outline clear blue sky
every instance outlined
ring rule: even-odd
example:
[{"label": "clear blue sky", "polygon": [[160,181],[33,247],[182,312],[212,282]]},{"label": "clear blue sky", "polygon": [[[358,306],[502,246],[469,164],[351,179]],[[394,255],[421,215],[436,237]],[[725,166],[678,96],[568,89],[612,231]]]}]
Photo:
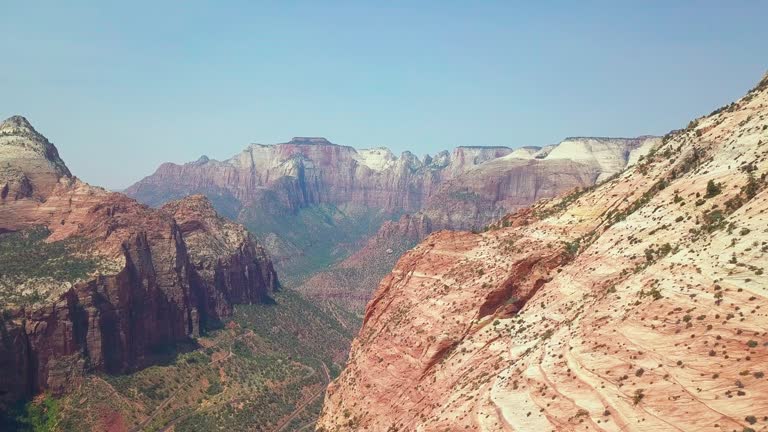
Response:
[{"label": "clear blue sky", "polygon": [[122,188],[150,173],[163,161],[185,162],[206,154],[219,160],[231,156],[252,142],[273,143],[304,135],[325,136],[334,142],[358,147],[389,146],[397,153],[408,149],[420,155],[463,145],[546,145],[574,135],[627,136],[663,133],[738,97],[755,84],[768,67],[768,2],[752,1],[533,2],[441,1],[412,2],[228,1],[131,1],[93,7],[90,1],[13,1],[3,5],[0,17],[0,117],[22,114],[54,142],[73,172],[93,184]]}]

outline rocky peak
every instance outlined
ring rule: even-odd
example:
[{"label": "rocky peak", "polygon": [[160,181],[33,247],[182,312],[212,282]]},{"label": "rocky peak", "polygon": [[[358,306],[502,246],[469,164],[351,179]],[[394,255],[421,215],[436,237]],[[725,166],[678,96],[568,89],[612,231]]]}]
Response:
[{"label": "rocky peak", "polygon": [[44,136],[37,131],[25,117],[16,115],[3,121],[0,125],[0,137],[15,138],[15,140],[11,139],[3,140],[0,144],[7,145],[22,139],[30,141],[24,145],[27,147],[36,147],[44,153],[51,144]]},{"label": "rocky peak", "polygon": [[505,159],[515,159],[513,158],[522,159],[534,159],[537,154],[542,150],[541,147],[531,146],[526,146],[515,149],[510,153],[503,157]]},{"label": "rocky peak", "polygon": [[25,131],[37,133],[33,127],[25,117],[19,115],[15,115],[3,121],[0,125],[0,132],[9,133],[16,133],[21,131]]},{"label": "rocky peak", "polygon": [[13,116],[0,123],[0,168],[0,194],[2,199],[27,197],[34,196],[43,200],[62,177],[70,178],[71,174],[59,155],[55,146],[33,128],[27,119],[21,116]]},{"label": "rocky peak", "polygon": [[376,171],[383,171],[391,168],[397,160],[397,157],[393,154],[391,150],[385,147],[375,147],[377,148],[363,149],[358,150],[353,153],[353,157],[358,160],[361,164]]},{"label": "rocky peak", "polygon": [[204,319],[213,318],[217,319],[230,314],[234,303],[255,303],[266,299],[270,294],[278,289],[278,280],[271,261],[263,249],[243,226],[230,221],[218,215],[210,201],[203,195],[197,194],[164,204],[160,209],[174,218],[179,227],[189,251],[190,260],[199,275],[203,290],[204,307],[199,308],[205,312]]},{"label": "rocky peak", "polygon": [[192,163],[195,165],[203,165],[209,162],[210,160],[210,159],[207,155],[203,155],[195,161]]},{"label": "rocky peak", "polygon": [[411,170],[414,171],[424,166],[417,156],[411,152],[407,150],[401,153],[400,160],[402,164]]},{"label": "rocky peak", "polygon": [[444,168],[450,164],[451,159],[451,155],[447,150],[443,150],[438,153],[433,157],[432,156],[431,161],[429,164],[431,168],[435,168],[440,169]]},{"label": "rocky peak", "polygon": [[535,159],[542,159],[546,158],[553,149],[557,147],[557,145],[547,145],[542,147],[533,155]]}]

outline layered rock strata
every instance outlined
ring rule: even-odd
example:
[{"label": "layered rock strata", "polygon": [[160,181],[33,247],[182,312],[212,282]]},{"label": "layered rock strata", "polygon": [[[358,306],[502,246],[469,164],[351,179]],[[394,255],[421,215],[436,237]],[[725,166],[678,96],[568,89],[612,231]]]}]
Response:
[{"label": "layered rock strata", "polygon": [[505,216],[484,233],[441,231],[433,234],[399,260],[393,272],[383,280],[366,309],[364,326],[353,344],[347,368],[329,388],[318,430],[331,431],[555,430],[740,431],[765,429],[768,406],[767,350],[768,268],[768,189],[768,76],[741,100],[690,123],[686,129],[669,134],[631,168],[599,185]]}]

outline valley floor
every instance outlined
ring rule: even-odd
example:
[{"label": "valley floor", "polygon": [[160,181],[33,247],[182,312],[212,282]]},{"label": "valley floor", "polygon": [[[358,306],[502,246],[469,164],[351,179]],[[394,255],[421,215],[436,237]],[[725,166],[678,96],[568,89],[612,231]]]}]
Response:
[{"label": "valley floor", "polygon": [[132,432],[147,431],[254,430],[277,431],[311,430],[320,411],[326,386],[339,372],[345,361],[350,341],[359,324],[350,315],[340,311],[327,314],[290,289],[275,294],[275,304],[238,305],[232,318],[222,327],[173,352],[165,353],[165,362],[127,375],[118,376],[100,375],[90,376],[74,391],[60,399],[42,395],[20,410],[12,428],[39,431],[55,430]]}]

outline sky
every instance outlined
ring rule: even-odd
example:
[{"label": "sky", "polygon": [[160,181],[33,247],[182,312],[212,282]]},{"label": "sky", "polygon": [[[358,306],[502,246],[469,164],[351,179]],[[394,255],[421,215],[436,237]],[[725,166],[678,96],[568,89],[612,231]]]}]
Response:
[{"label": "sky", "polygon": [[768,2],[750,1],[537,2],[491,1],[224,1],[99,2],[69,1],[7,1],[0,16],[0,118],[21,114],[54,143],[72,172],[90,183],[119,190],[150,174],[164,161],[183,163],[204,155],[221,160],[238,153],[250,143],[282,143],[294,136],[323,136],[336,143],[361,148],[387,146],[398,154],[408,149],[419,156],[462,145],[502,145],[512,147],[553,144],[569,136],[631,136],[666,133],[743,95],[768,69]]}]

